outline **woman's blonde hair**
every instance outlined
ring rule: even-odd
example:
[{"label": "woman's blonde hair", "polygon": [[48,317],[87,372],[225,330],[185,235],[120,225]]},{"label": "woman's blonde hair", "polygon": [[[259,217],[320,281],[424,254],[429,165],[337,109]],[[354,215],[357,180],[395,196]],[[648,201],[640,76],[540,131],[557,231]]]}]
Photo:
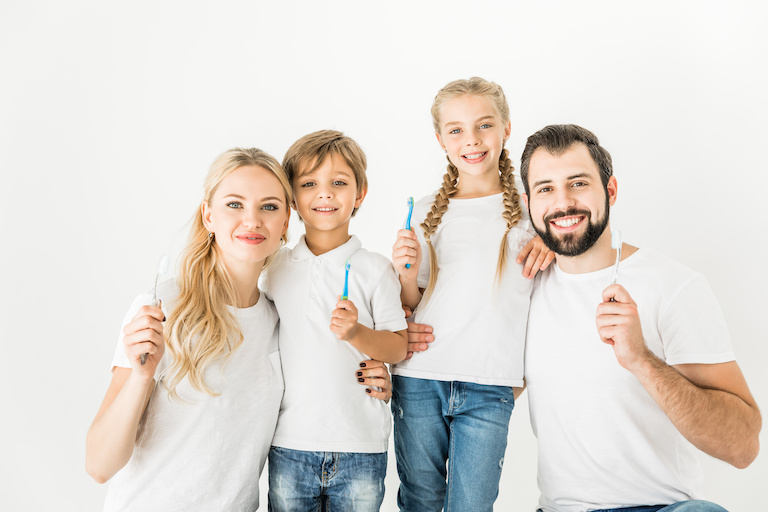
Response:
[{"label": "woman's blonde hair", "polygon": [[[431,111],[435,133],[440,133],[440,118],[442,107],[447,101],[464,96],[481,96],[487,98],[494,107],[505,125],[510,122],[509,107],[502,88],[498,85],[478,77],[450,82],[437,93]],[[425,220],[421,225],[429,248],[430,262],[430,273],[429,282],[422,300],[428,300],[436,284],[438,271],[437,257],[431,239],[448,207],[449,199],[458,192],[459,171],[448,158],[447,171],[443,178],[442,186],[438,192]],[[514,169],[508,155],[508,150],[504,148],[499,156],[499,166],[500,178],[503,194],[504,211],[503,216],[506,221],[506,228],[501,243],[496,273],[497,279],[501,278],[506,267],[508,248],[508,233],[521,217],[520,197],[515,185],[513,173]]]},{"label": "woman's blonde hair", "polygon": [[[172,357],[172,362],[164,374],[164,381],[172,398],[179,399],[176,388],[186,375],[193,389],[215,396],[219,394],[207,385],[204,377],[207,368],[215,360],[228,357],[242,344],[243,338],[239,323],[227,305],[238,306],[238,301],[234,285],[219,253],[215,241],[203,223],[202,213],[199,208],[193,217],[189,240],[180,258],[177,281],[180,291],[164,329],[166,347]],[[285,173],[277,160],[260,149],[233,148],[223,153],[212,163],[204,184],[204,200],[210,203],[220,183],[235,170],[242,167],[259,167],[272,172],[279,181],[284,190],[287,210],[292,201],[292,189]],[[265,268],[275,257],[271,254],[265,261]],[[281,244],[287,241],[284,235]]]}]

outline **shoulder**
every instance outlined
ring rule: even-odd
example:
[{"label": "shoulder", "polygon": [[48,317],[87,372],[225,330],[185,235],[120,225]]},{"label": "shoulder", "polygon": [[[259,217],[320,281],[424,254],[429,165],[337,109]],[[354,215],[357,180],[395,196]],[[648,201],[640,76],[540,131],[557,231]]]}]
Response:
[{"label": "shoulder", "polygon": [[356,265],[362,265],[366,270],[373,271],[377,270],[380,271],[386,270],[389,268],[393,268],[391,261],[386,257],[380,253],[369,251],[361,247],[361,248],[354,252],[350,259]]},{"label": "shoulder", "polygon": [[668,256],[651,249],[641,248],[636,251],[627,261],[633,260],[632,264],[637,267],[646,275],[650,278],[666,282],[671,284],[675,283],[681,285],[697,279],[704,279],[703,275],[684,264]]}]

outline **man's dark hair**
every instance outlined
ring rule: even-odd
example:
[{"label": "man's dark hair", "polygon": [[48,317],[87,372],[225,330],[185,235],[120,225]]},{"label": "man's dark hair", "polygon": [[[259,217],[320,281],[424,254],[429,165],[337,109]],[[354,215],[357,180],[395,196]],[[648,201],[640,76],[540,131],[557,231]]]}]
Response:
[{"label": "man's dark hair", "polygon": [[613,173],[611,155],[599,143],[598,139],[591,131],[573,124],[564,125],[550,125],[538,131],[529,137],[521,157],[521,176],[526,193],[530,195],[528,176],[530,160],[535,150],[541,147],[554,156],[560,156],[577,143],[583,143],[588,149],[591,156],[599,170],[603,186],[607,187],[608,182]]}]

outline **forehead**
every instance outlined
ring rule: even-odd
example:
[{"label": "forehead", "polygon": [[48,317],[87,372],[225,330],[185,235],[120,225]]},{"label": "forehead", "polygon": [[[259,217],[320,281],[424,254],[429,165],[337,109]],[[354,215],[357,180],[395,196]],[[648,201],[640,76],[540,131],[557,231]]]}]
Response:
[{"label": "forehead", "polygon": [[237,194],[241,196],[254,197],[254,198],[271,196],[278,197],[284,197],[285,193],[279,179],[269,170],[259,166],[242,166],[229,173],[220,183],[214,195],[217,196],[223,196],[229,194]]},{"label": "forehead", "polygon": [[345,159],[339,155],[331,154],[324,158],[324,159],[318,166],[316,158],[301,163],[298,176],[312,175],[329,173],[336,174],[344,174],[354,176],[354,171],[347,163]]},{"label": "forehead", "polygon": [[529,165],[528,180],[531,184],[542,181],[550,181],[560,179],[565,179],[569,176],[577,174],[583,174],[599,179],[600,173],[597,165],[590,154],[586,145],[582,143],[575,143],[560,155],[554,155],[542,147],[536,149],[532,154]]},{"label": "forehead", "polygon": [[465,95],[446,100],[440,109],[440,125],[445,126],[452,123],[471,123],[483,117],[494,117],[498,118],[499,114],[491,101],[484,96],[474,95]]}]

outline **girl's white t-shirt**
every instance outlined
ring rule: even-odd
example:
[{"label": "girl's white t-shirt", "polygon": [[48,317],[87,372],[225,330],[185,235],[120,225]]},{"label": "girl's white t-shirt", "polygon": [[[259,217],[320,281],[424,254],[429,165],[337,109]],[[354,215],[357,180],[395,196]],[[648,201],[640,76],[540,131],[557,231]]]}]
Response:
[{"label": "girl's white t-shirt", "polygon": [[[217,510],[251,512],[259,506],[259,478],[271,444],[283,392],[283,382],[277,340],[278,317],[271,301],[262,293],[256,305],[242,309],[232,309],[242,329],[243,343],[229,359],[212,363],[206,373],[206,382],[220,396],[211,396],[193,389],[186,378],[176,387],[182,401],[172,401],[161,379],[156,385],[141,421],[131,459],[110,481],[104,511],[206,511]],[[179,292],[173,279],[158,286],[158,294],[167,317]],[[152,294],[142,294],[134,300],[123,321],[123,326],[129,322],[141,306],[152,302]],[[131,367],[125,355],[121,333],[113,362],[114,367]],[[155,374],[157,380],[172,361],[167,348]]]},{"label": "girl's white t-shirt", "polygon": [[[429,300],[422,299],[410,321],[433,326],[435,339],[426,351],[414,353],[412,358],[394,366],[392,373],[403,376],[444,381],[459,381],[490,385],[523,386],[524,350],[528,311],[533,281],[522,276],[522,265],[515,262],[518,252],[535,236],[526,214],[508,233],[508,257],[506,269],[499,281],[496,274],[499,251],[506,224],[503,214],[503,194],[468,199],[450,199],[448,208],[431,239],[437,255],[439,270],[436,286]],[[418,279],[419,288],[426,288],[429,277],[429,249],[420,226],[436,196],[430,195],[418,201],[414,206],[412,225],[421,245],[422,257]]]}]

